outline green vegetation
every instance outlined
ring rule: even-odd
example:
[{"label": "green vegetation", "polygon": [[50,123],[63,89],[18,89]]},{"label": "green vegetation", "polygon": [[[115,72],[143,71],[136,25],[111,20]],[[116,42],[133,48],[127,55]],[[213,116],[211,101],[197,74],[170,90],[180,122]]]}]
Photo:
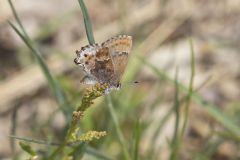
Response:
[{"label": "green vegetation", "polygon": [[[27,33],[13,5],[11,0],[8,0],[17,25],[9,21],[9,24],[30,50],[38,65],[41,69],[55,98],[59,108],[58,111],[62,112],[67,123],[66,127],[62,131],[63,137],[58,137],[53,133],[49,133],[49,137],[47,136],[41,139],[28,138],[10,134],[10,138],[20,141],[19,144],[22,150],[28,154],[30,159],[36,158],[53,160],[54,159],[80,159],[87,155],[94,159],[101,159],[105,160],[116,159],[126,160],[159,159],[159,155],[158,151],[162,148],[155,148],[157,136],[161,134],[165,125],[172,115],[175,118],[173,132],[171,139],[165,140],[169,142],[169,159],[174,160],[181,159],[181,152],[184,145],[184,141],[188,126],[188,120],[192,103],[196,104],[202,109],[215,121],[221,126],[221,131],[213,130],[212,136],[218,137],[211,141],[206,141],[205,149],[191,155],[195,159],[211,159],[220,144],[229,139],[235,142],[240,142],[240,127],[230,115],[220,110],[220,107],[205,100],[197,91],[194,87],[194,77],[196,73],[195,53],[194,52],[193,41],[190,37],[189,43],[191,54],[191,58],[190,68],[191,74],[188,86],[184,86],[178,79],[180,67],[176,69],[175,79],[170,78],[167,74],[146,60],[141,53],[134,55],[136,62],[128,73],[127,79],[132,81],[133,75],[137,75],[140,69],[139,62],[152,71],[157,78],[163,85],[159,83],[146,91],[137,86],[130,85],[122,88],[122,90],[107,95],[103,94],[107,86],[98,84],[84,90],[81,94],[81,104],[76,108],[74,107],[76,103],[69,100],[70,99],[74,100],[76,96],[79,100],[80,94],[73,91],[74,86],[63,84],[68,81],[63,78],[55,77],[50,71],[42,55],[37,46]],[[144,155],[141,153],[142,137],[146,128],[151,125],[151,121],[143,121],[141,115],[138,111],[142,108],[147,108],[156,109],[164,97],[164,85],[167,85],[174,89],[174,95],[171,95],[173,105],[168,110],[163,117],[160,117],[159,122],[155,127],[152,138]],[[83,15],[86,33],[89,44],[95,44],[94,34],[88,12],[83,0],[78,0]],[[160,89],[156,99],[153,99],[154,103],[143,103],[143,99],[149,95],[155,87]],[[16,116],[12,117],[12,133],[15,134],[16,122]],[[142,46],[133,48],[133,53],[139,52]],[[12,142],[12,150],[15,150],[14,142]],[[17,154],[14,159],[18,159]],[[95,104],[97,98],[99,101]],[[69,96],[65,95],[72,94]]]}]

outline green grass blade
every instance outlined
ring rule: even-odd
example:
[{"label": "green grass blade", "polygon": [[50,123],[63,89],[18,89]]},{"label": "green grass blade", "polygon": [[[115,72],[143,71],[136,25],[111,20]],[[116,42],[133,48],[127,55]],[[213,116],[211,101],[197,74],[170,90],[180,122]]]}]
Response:
[{"label": "green grass blade", "polygon": [[8,2],[11,8],[12,14],[13,12],[14,17],[16,20],[18,24],[23,32],[24,36],[27,36],[28,38],[28,36],[25,29],[22,24],[19,18],[15,9],[11,0],[8,0]]},{"label": "green grass blade", "polygon": [[[161,133],[164,126],[170,117],[174,112],[174,106],[170,108],[167,112],[161,119],[159,122],[159,125],[158,125],[156,130],[153,135],[151,139],[151,143],[153,147],[156,146],[157,141],[156,140]],[[158,157],[159,155],[158,151],[155,151],[154,148],[149,148],[148,151],[147,155],[150,157],[153,157],[151,156],[156,157],[154,156]],[[155,157],[154,159],[156,159]]]},{"label": "green grass blade", "polygon": [[138,119],[135,125],[133,140],[134,140],[133,149],[133,160],[138,160],[139,158],[139,145],[141,134],[141,123],[139,119]]},{"label": "green grass blade", "polygon": [[87,9],[83,1],[84,0],[78,0],[80,7],[81,8],[84,20],[84,23],[87,36],[88,40],[90,44],[94,44],[95,42],[93,34],[91,22],[89,17]]},{"label": "green grass blade", "polygon": [[182,142],[182,140],[184,135],[185,129],[186,131],[188,117],[190,104],[191,103],[191,99],[193,92],[193,87],[195,72],[195,62],[194,49],[192,40],[190,37],[189,42],[190,46],[191,58],[191,74],[189,86],[188,93],[186,101],[186,105],[184,109],[184,119],[183,126],[181,131],[181,135],[180,136]]},{"label": "green grass blade", "polygon": [[[19,102],[14,109],[12,114],[11,117],[11,129],[10,134],[14,135],[16,132],[17,124],[17,120],[18,114],[17,114],[19,106],[20,106]],[[15,154],[15,147],[16,149],[15,144],[15,139],[10,139],[10,145],[13,157]]]},{"label": "green grass blade", "polygon": [[[200,95],[195,92],[192,93],[192,98],[197,104],[201,105],[204,110],[205,110],[214,118],[225,127],[230,131],[235,134],[238,135],[240,134],[240,129],[238,125],[228,116],[225,114],[220,110],[218,109],[221,108],[217,106],[208,102],[201,97]],[[145,60],[144,58],[140,57],[138,57],[139,60],[148,67],[155,73],[160,77],[168,81],[169,83],[174,84],[174,80],[170,78],[170,77],[158,68],[153,65]],[[188,93],[188,91],[187,87],[182,84],[179,82],[178,81],[179,90],[185,93]]]},{"label": "green grass blade", "polygon": [[17,14],[17,13],[11,1],[11,0],[7,1],[9,2],[10,6],[18,25],[19,25],[22,31],[22,32],[10,22],[8,22],[10,25],[19,36],[24,42],[27,46],[32,52],[31,52],[35,58],[39,65],[47,80],[50,87],[56,98],[60,108],[63,112],[65,116],[66,121],[69,122],[70,122],[71,118],[71,112],[68,110],[70,109],[69,105],[61,88],[57,81],[54,79],[49,70],[47,66],[40,53],[34,45],[32,41],[29,37]]},{"label": "green grass blade", "polygon": [[174,104],[175,116],[176,114],[175,123],[174,132],[171,144],[171,149],[170,160],[175,160],[177,159],[179,144],[179,128],[180,118],[180,114],[179,107],[180,109],[179,100],[179,91],[178,86],[179,88],[178,83],[178,68],[176,69],[175,80],[175,89]]},{"label": "green grass blade", "polygon": [[40,53],[33,45],[33,44],[30,39],[29,39],[25,36],[10,22],[8,22],[9,24],[13,29],[19,36],[24,42],[27,46],[32,52],[31,52],[35,57],[47,80],[49,85],[55,96],[59,105],[59,106],[62,110],[64,114],[67,121],[69,122],[71,119],[71,112],[69,112],[69,107],[67,103],[66,99],[63,92],[58,83],[52,76],[45,62],[42,58]]},{"label": "green grass blade", "polygon": [[131,159],[128,151],[127,150],[128,146],[126,144],[124,137],[120,128],[119,122],[115,111],[113,105],[112,100],[110,95],[108,95],[110,94],[106,95],[106,97],[108,105],[107,104],[108,108],[108,109],[110,113],[111,117],[113,121],[114,126],[116,130],[118,138],[122,147],[123,153],[126,160],[130,160]]},{"label": "green grass blade", "polygon": [[153,136],[151,140],[151,142],[154,144],[157,142],[155,141],[161,132],[164,126],[170,117],[172,113],[173,115],[174,109],[174,107],[171,107],[163,117],[160,121],[160,123],[157,128],[156,131]]}]

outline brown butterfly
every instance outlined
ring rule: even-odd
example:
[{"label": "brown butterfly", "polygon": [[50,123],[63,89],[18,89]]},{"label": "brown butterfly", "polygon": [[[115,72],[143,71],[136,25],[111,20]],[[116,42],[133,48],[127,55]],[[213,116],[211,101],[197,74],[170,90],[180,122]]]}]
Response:
[{"label": "brown butterfly", "polygon": [[108,91],[114,89],[120,89],[121,85],[120,81],[127,65],[129,54],[132,47],[132,37],[125,35],[121,35],[111,38],[104,42],[100,45],[98,44],[88,45],[76,51],[77,56],[74,60],[75,63],[80,66],[85,71],[86,75],[81,81],[82,83],[89,84],[93,84],[97,83],[104,84],[108,84]]}]

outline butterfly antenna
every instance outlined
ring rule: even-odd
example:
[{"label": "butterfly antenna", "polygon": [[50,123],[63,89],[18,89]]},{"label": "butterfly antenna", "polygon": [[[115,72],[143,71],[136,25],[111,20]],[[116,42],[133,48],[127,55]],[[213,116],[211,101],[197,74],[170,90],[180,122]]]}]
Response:
[{"label": "butterfly antenna", "polygon": [[126,86],[133,85],[140,83],[139,81],[132,81],[130,82],[122,82],[122,87]]}]

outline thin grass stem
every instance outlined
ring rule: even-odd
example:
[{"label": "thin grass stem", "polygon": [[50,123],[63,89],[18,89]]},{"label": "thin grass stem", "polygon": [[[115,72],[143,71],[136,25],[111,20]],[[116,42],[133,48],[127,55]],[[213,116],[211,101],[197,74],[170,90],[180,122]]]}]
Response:
[{"label": "thin grass stem", "polygon": [[186,105],[184,109],[184,117],[183,126],[181,130],[180,137],[181,141],[182,141],[184,134],[185,130],[186,130],[188,118],[190,105],[191,101],[191,99],[193,92],[193,87],[195,72],[195,60],[194,51],[192,39],[190,37],[189,42],[190,46],[191,58],[191,76],[189,85],[188,90],[189,88],[188,95],[186,101]]},{"label": "thin grass stem", "polygon": [[178,82],[178,68],[176,69],[175,80],[175,88],[174,105],[174,109],[176,117],[175,119],[174,134],[172,139],[171,148],[170,160],[175,160],[177,159],[179,144],[179,128],[180,118],[180,114],[179,107],[180,109],[179,100],[179,91],[178,87],[179,89]]},{"label": "thin grass stem", "polygon": [[10,7],[15,19],[16,19],[17,23],[21,29],[24,35],[25,36],[29,38],[27,33],[19,18],[17,13],[15,9],[11,0],[8,0],[8,2],[10,5]]},{"label": "thin grass stem", "polygon": [[43,59],[40,52],[39,51],[30,38],[27,33],[19,18],[17,13],[13,5],[11,0],[8,0],[10,6],[18,25],[20,26],[21,31],[14,25],[9,21],[8,22],[9,24],[18,35],[32,52],[31,52],[35,58],[38,63],[48,82],[50,88],[55,96],[60,108],[61,108],[65,116],[66,120],[66,121],[70,122],[71,118],[71,115],[69,111],[69,105],[61,88],[57,81],[54,78],[50,72],[47,65]]},{"label": "thin grass stem", "polygon": [[141,123],[139,119],[138,119],[135,125],[134,135],[133,140],[134,138],[134,142],[133,146],[134,144],[133,151],[133,160],[138,160],[139,158],[139,148],[141,133]]},{"label": "thin grass stem", "polygon": [[[14,109],[11,117],[11,129],[10,133],[13,134],[17,133],[16,132],[17,124],[17,120],[18,114],[17,114],[19,106],[20,106],[19,102]],[[15,141],[14,139],[10,139],[10,144],[13,157],[15,154],[15,147],[16,149],[15,145]]]},{"label": "thin grass stem", "polygon": [[124,137],[120,128],[119,122],[115,111],[113,105],[111,96],[109,94],[107,95],[106,96],[106,97],[108,105],[107,104],[108,108],[108,109],[110,113],[111,117],[113,121],[114,126],[116,130],[118,138],[122,147],[124,156],[126,160],[130,160],[131,159],[129,154],[127,150],[127,147]]},{"label": "thin grass stem", "polygon": [[80,7],[81,8],[84,20],[84,23],[87,36],[88,40],[90,44],[94,44],[95,42],[92,29],[92,25],[89,17],[88,12],[83,0],[78,0]]}]

